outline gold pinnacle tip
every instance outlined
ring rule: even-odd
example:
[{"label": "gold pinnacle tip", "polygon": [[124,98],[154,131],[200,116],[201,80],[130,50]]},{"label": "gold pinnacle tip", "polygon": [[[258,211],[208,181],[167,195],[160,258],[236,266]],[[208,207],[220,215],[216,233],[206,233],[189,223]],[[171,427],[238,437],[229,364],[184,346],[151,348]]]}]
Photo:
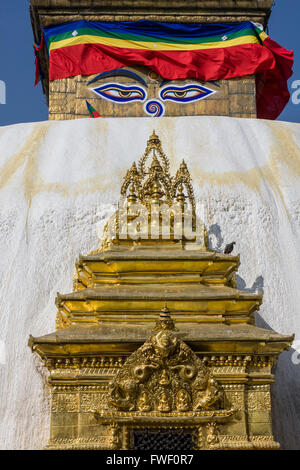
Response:
[{"label": "gold pinnacle tip", "polygon": [[170,312],[167,306],[167,302],[165,302],[164,306],[160,313],[160,317],[170,317]]},{"label": "gold pinnacle tip", "polygon": [[156,131],[154,129],[151,136],[150,135],[150,140],[157,140],[158,139],[158,135],[154,132]]}]

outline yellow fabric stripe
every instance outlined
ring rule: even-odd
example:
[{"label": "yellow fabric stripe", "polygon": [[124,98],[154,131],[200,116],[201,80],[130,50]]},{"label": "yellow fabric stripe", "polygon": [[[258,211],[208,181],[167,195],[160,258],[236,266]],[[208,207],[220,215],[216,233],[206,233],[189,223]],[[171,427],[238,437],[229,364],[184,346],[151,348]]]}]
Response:
[{"label": "yellow fabric stripe", "polygon": [[179,51],[196,50],[207,49],[224,48],[247,44],[260,43],[256,36],[250,35],[230,40],[226,40],[219,42],[214,42],[202,44],[178,44],[153,42],[133,41],[115,38],[111,38],[88,35],[83,35],[51,43],[50,51],[61,48],[71,46],[85,44],[99,44],[107,46],[123,48],[149,50],[172,51]]}]

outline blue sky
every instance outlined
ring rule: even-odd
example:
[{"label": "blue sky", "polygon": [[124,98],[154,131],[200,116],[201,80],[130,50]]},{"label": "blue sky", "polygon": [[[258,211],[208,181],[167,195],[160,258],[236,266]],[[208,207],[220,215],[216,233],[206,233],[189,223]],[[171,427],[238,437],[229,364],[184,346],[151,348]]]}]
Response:
[{"label": "blue sky", "polygon": [[[6,104],[0,104],[0,126],[23,122],[39,121],[48,119],[48,110],[42,90],[41,85],[34,87],[34,56],[32,44],[33,40],[29,14],[29,0],[0,0],[0,79],[6,83]],[[276,0],[269,24],[269,36],[287,49],[295,50],[294,76],[289,80],[289,87],[294,80],[300,80],[300,41],[298,36],[300,27],[300,0]],[[291,100],[279,118],[285,121],[300,122],[300,104],[294,105]]]}]

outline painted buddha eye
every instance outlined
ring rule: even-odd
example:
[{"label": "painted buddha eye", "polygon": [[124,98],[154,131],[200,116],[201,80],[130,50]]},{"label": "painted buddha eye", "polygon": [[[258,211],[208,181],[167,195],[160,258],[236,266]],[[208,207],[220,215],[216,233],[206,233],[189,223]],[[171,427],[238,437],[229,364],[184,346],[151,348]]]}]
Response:
[{"label": "painted buddha eye", "polygon": [[95,93],[104,98],[108,100],[120,103],[126,103],[134,101],[144,101],[146,97],[146,93],[144,89],[138,86],[127,86],[115,83],[107,83],[103,85],[92,89]]},{"label": "painted buddha eye", "polygon": [[169,100],[184,103],[202,99],[215,92],[215,91],[200,85],[194,84],[190,84],[192,85],[187,85],[182,87],[172,86],[167,86],[163,88],[160,92],[160,96],[162,100]]}]

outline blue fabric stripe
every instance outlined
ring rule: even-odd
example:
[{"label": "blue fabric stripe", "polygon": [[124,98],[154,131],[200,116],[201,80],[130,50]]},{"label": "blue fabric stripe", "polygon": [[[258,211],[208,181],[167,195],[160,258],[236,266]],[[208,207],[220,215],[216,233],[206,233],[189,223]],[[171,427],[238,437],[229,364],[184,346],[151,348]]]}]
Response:
[{"label": "blue fabric stripe", "polygon": [[111,34],[126,33],[148,36],[152,36],[164,38],[192,39],[197,37],[222,36],[251,28],[256,31],[254,24],[250,22],[224,23],[218,24],[182,24],[155,22],[144,20],[133,22],[94,22],[83,20],[67,23],[56,26],[43,28],[44,37],[47,43],[51,36],[71,32],[80,28],[92,28],[96,30],[110,32]]}]

